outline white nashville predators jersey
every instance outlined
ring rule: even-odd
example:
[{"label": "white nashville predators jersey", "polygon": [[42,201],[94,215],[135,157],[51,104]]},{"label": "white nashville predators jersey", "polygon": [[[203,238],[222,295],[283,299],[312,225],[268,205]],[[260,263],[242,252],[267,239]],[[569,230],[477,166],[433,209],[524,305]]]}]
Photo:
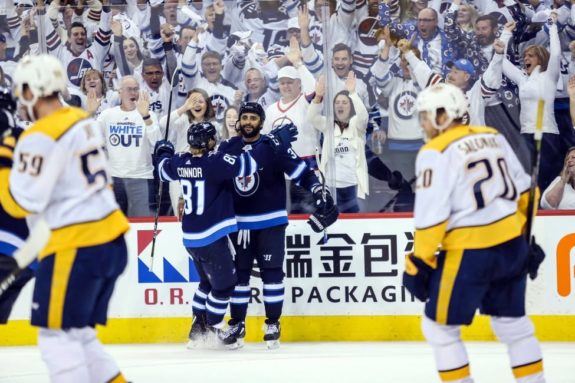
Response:
[{"label": "white nashville predators jersey", "polygon": [[42,255],[50,254],[65,249],[100,245],[114,239],[128,230],[127,220],[119,209],[110,186],[111,178],[108,174],[107,163],[102,134],[97,123],[85,112],[77,108],[63,107],[50,115],[39,120],[23,133],[16,145],[12,170],[4,169],[1,179],[9,188],[2,187],[0,191],[3,206],[11,215],[23,217],[30,215],[41,214],[52,231],[52,236]]},{"label": "white nashville predators jersey", "polygon": [[443,250],[488,248],[507,241],[520,235],[526,220],[526,204],[530,183],[530,177],[523,169],[512,149],[503,136],[491,128],[471,126],[459,126],[446,131],[423,146],[418,154],[416,162],[416,172],[417,176],[415,210],[415,254],[419,257],[431,260],[440,245]]}]

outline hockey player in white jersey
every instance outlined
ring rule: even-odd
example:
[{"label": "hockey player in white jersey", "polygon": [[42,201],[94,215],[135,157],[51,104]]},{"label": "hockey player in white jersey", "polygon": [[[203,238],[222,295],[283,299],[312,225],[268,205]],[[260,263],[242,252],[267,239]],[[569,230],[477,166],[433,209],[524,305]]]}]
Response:
[{"label": "hockey player in white jersey", "polygon": [[[19,62],[14,78],[15,94],[34,124],[21,135],[14,150],[11,167],[6,166],[6,160],[0,164],[0,202],[7,213],[17,218],[30,216],[30,221],[43,217],[52,231],[48,242],[40,253],[33,298],[31,320],[32,325],[40,327],[38,344],[52,383],[85,382],[126,382],[113,358],[105,352],[96,335],[94,327],[107,322],[107,307],[117,279],[127,265],[127,248],[123,235],[129,228],[128,222],[118,207],[111,189],[103,138],[96,122],[85,112],[77,108],[63,106],[60,97],[67,92],[67,76],[58,59],[51,55],[27,56]],[[3,153],[4,158],[10,158],[10,151]]]},{"label": "hockey player in white jersey", "polygon": [[496,335],[507,347],[513,373],[518,383],[544,383],[542,355],[532,323],[525,313],[526,278],[528,273],[533,278],[544,255],[538,246],[529,247],[523,232],[526,221],[530,180],[505,138],[492,128],[463,125],[462,121],[469,107],[463,91],[451,84],[437,84],[420,92],[417,101],[421,124],[429,141],[421,149],[416,160],[415,243],[414,252],[407,256],[403,282],[409,291],[425,303],[425,314],[422,321],[422,332],[434,350],[437,370],[442,381],[461,383],[472,383],[468,357],[460,336],[460,326],[471,324],[477,309],[491,317],[491,326]]}]

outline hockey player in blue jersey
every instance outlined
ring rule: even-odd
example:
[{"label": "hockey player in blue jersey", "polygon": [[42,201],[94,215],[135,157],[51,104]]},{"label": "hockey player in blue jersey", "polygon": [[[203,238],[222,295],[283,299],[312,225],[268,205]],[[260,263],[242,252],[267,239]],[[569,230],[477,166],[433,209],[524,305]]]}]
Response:
[{"label": "hockey player in blue jersey", "polygon": [[174,154],[174,147],[169,141],[161,140],[155,146],[155,165],[161,181],[166,182],[179,181],[184,202],[184,208],[182,221],[183,243],[193,260],[200,277],[199,286],[194,295],[192,304],[193,316],[192,326],[189,335],[188,348],[203,344],[210,334],[214,334],[218,342],[229,348],[234,348],[237,344],[234,332],[225,331],[224,315],[236,283],[236,273],[228,234],[238,230],[233,203],[233,190],[229,182],[233,177],[249,177],[255,173],[257,165],[249,153],[238,153],[238,157],[213,150],[216,143],[216,129],[210,122],[191,124],[187,134],[187,140],[190,146],[190,152]]},{"label": "hockey player in blue jersey", "polygon": [[[0,281],[4,279],[16,266],[16,262],[11,255],[23,244],[29,233],[27,224],[25,219],[15,218],[5,212],[0,204]],[[10,156],[6,157],[3,156],[4,149],[2,146],[6,145],[10,146],[7,151],[9,154],[13,149],[16,142],[10,142],[11,138],[4,139],[4,136],[17,138],[22,131],[22,129],[16,127],[14,116],[16,108],[16,103],[8,89],[0,88],[0,143],[0,161],[11,161]],[[0,297],[0,324],[6,324],[16,299],[27,282],[33,278],[34,274],[33,268],[36,264],[34,266],[26,268]]]},{"label": "hockey player in blue jersey", "polygon": [[334,223],[339,215],[329,191],[323,193],[322,186],[314,173],[294,151],[286,140],[278,140],[275,135],[260,135],[265,118],[264,111],[260,104],[248,102],[240,107],[238,126],[241,136],[234,137],[220,144],[219,150],[230,154],[251,153],[258,164],[258,171],[253,176],[234,178],[234,207],[238,224],[239,232],[232,235],[236,249],[235,263],[238,281],[231,299],[231,313],[230,328],[241,343],[245,335],[245,320],[250,294],[249,279],[255,258],[258,264],[263,282],[263,297],[266,315],[264,340],[271,349],[279,346],[280,330],[280,319],[284,300],[283,267],[285,252],[285,232],[288,221],[286,206],[286,190],[285,175],[312,192],[317,210],[308,222],[317,233]]}]

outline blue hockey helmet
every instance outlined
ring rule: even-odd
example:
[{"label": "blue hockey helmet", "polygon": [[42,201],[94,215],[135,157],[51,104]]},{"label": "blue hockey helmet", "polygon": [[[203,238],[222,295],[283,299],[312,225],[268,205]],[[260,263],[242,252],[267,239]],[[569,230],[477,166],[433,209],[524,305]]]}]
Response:
[{"label": "blue hockey helmet", "polygon": [[187,140],[189,144],[192,148],[201,149],[209,149],[209,141],[216,138],[216,129],[212,123],[208,122],[193,123],[188,129],[187,134]]},{"label": "blue hockey helmet", "polygon": [[245,113],[252,113],[257,114],[260,118],[260,123],[261,121],[262,125],[265,119],[265,112],[263,108],[259,103],[253,102],[246,102],[241,105],[239,110],[238,119],[241,119],[242,114]]}]

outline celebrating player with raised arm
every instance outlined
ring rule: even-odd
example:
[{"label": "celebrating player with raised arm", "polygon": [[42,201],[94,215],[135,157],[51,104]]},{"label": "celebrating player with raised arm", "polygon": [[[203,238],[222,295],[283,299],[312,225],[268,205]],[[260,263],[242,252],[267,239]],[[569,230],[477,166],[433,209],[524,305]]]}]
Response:
[{"label": "celebrating player with raised arm", "polygon": [[237,253],[235,259],[238,281],[231,300],[231,316],[230,325],[236,332],[236,337],[241,340],[245,337],[245,321],[250,292],[249,280],[253,264],[256,258],[263,282],[263,297],[266,315],[264,340],[270,348],[278,347],[280,335],[280,318],[283,306],[284,290],[283,280],[284,276],[283,265],[285,254],[285,231],[288,221],[286,206],[286,186],[284,174],[312,192],[317,210],[308,222],[314,231],[319,232],[334,223],[338,215],[338,211],[329,192],[323,188],[314,173],[289,145],[289,139],[280,141],[273,135],[264,135],[260,134],[265,118],[264,111],[260,104],[248,102],[240,107],[238,126],[241,136],[234,137],[222,143],[218,149],[226,153],[239,154],[246,151],[250,152],[258,164],[258,172],[249,177],[239,177],[234,180],[234,207],[240,231],[232,235]]},{"label": "celebrating player with raised arm", "polygon": [[257,171],[257,165],[248,152],[240,153],[237,157],[214,150],[216,143],[216,128],[209,122],[193,123],[188,129],[187,138],[191,151],[174,154],[174,147],[169,141],[161,140],[155,146],[155,165],[161,180],[165,182],[179,181],[184,202],[182,224],[184,245],[191,256],[200,277],[199,286],[194,295],[192,305],[194,315],[188,343],[188,348],[200,346],[207,340],[213,340],[229,348],[238,348],[235,331],[225,331],[224,316],[236,283],[236,273],[228,234],[238,230],[233,203],[233,191],[228,182],[235,177],[250,177]]}]

